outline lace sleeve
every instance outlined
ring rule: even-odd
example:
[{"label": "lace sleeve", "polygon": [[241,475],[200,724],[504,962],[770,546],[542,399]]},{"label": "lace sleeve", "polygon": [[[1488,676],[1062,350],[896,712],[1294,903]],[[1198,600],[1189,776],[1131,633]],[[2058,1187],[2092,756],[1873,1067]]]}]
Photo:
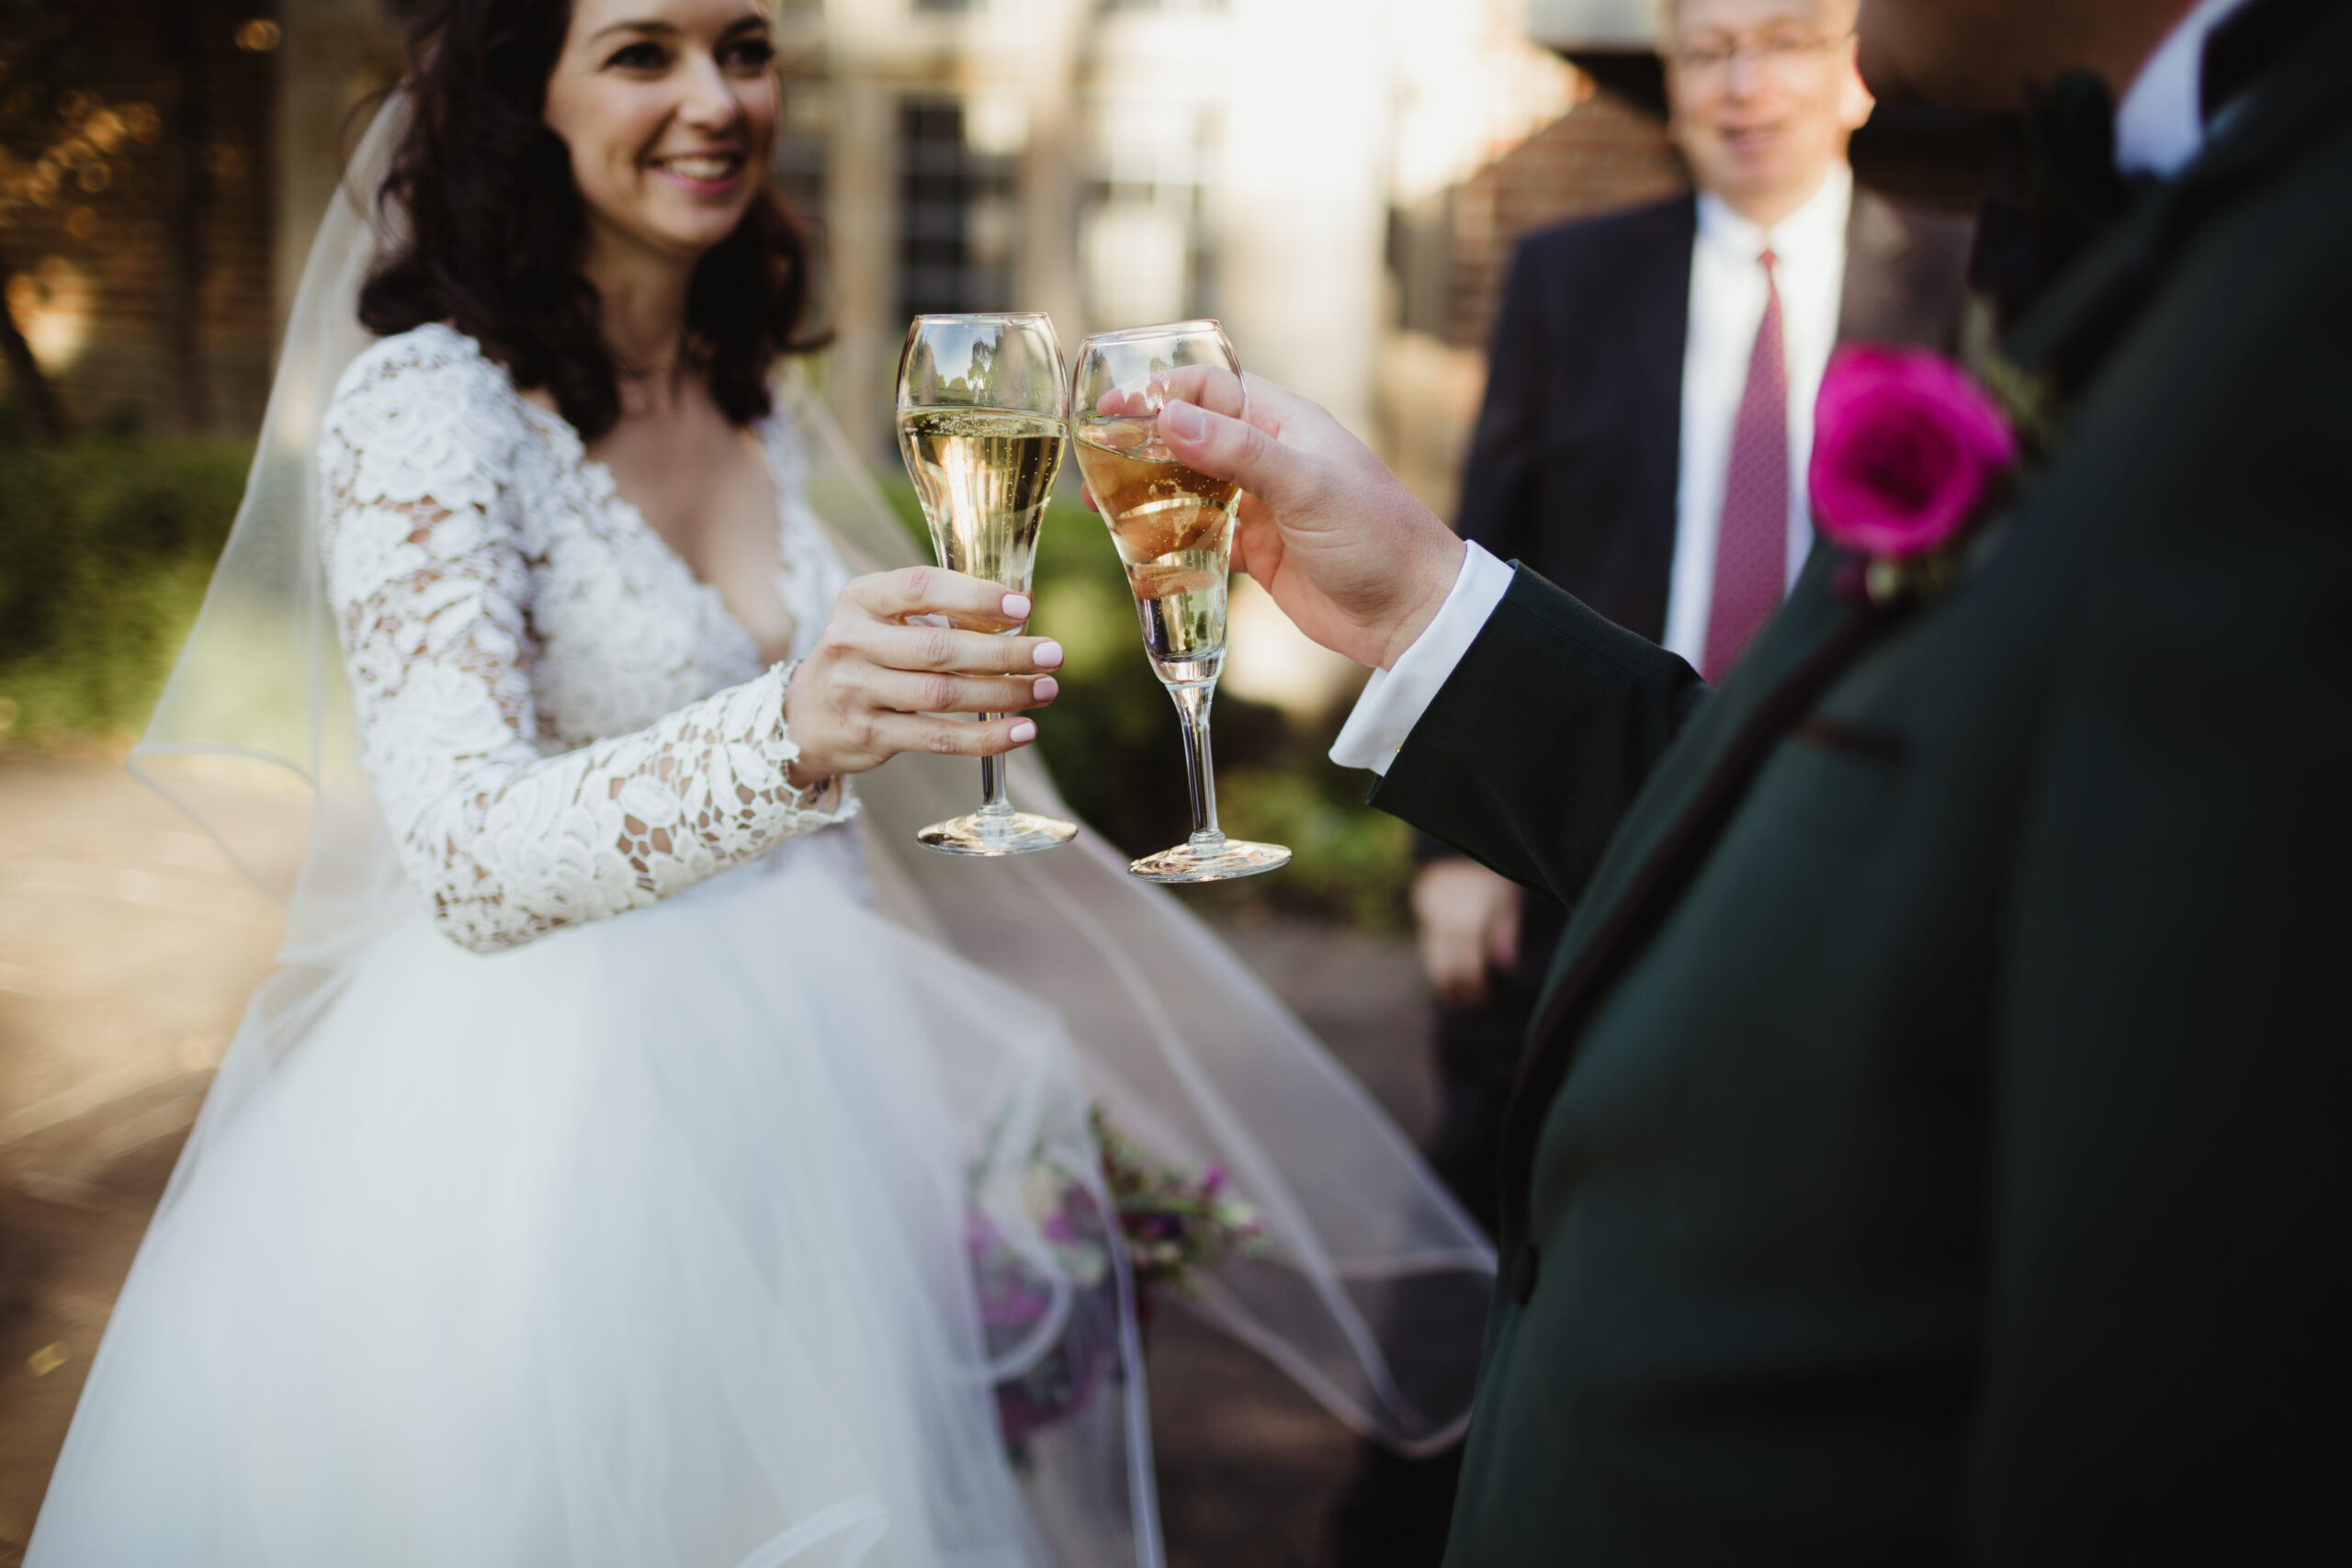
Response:
[{"label": "lace sleeve", "polygon": [[331,409],[321,449],[322,553],[362,730],[362,756],[411,879],[429,897],[442,931],[477,952],[519,945],[546,931],[647,905],[849,812],[833,789],[813,801],[789,783],[786,770],[798,753],[783,723],[788,665],[679,709],[645,729],[542,758],[529,679],[528,557],[503,477],[502,427],[443,372],[361,362]]}]

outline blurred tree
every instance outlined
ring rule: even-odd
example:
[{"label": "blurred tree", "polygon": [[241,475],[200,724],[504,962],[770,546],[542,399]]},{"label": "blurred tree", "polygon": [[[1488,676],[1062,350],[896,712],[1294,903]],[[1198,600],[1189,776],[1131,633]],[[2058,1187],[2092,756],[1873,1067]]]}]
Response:
[{"label": "blurred tree", "polygon": [[39,434],[54,441],[67,434],[64,410],[32,352],[18,317],[27,291],[14,250],[6,243],[16,220],[26,208],[47,208],[53,204],[69,171],[66,152],[81,130],[82,86],[94,70],[94,45],[71,0],[0,0],[0,349],[28,422]]},{"label": "blurred tree", "polygon": [[[17,389],[27,421],[37,434],[52,442],[62,439],[68,432],[63,409],[15,320],[13,306],[0,306],[0,356],[5,356],[12,387]],[[13,295],[18,273],[7,252],[0,250],[0,300]]]},{"label": "blurred tree", "polygon": [[107,70],[107,37],[125,21],[118,7],[94,7],[80,0],[0,0],[0,348],[25,425],[51,441],[69,434],[68,411],[36,354],[34,323],[49,287],[33,256],[59,238],[84,243],[91,239],[91,211],[80,203],[120,182],[123,159],[146,150],[164,153],[165,277],[159,310],[174,423],[200,429],[207,412],[197,333],[204,263],[200,233],[206,197],[204,83],[193,0],[158,0],[173,122],[151,102],[111,103],[93,85]]}]

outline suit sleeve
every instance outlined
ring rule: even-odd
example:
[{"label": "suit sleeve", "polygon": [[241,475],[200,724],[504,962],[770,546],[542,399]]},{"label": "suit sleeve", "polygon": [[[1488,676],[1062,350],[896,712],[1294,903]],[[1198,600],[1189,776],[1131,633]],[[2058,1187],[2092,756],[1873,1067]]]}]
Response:
[{"label": "suit sleeve", "polygon": [[1976,1436],[1970,1528],[1983,1563],[2346,1561],[2344,1492],[2352,1450],[2352,1037],[2345,975],[2352,849],[2345,796],[2352,756],[2345,693],[2352,688],[2352,470],[2340,361],[2295,368],[2285,346],[2265,362],[2293,395],[2192,400],[2199,455],[2177,459],[2176,441],[2146,443],[2104,490],[2119,516],[2098,553],[2097,586],[2060,664],[2018,852],[1990,1095],[1996,1117],[1986,1393]]},{"label": "suit sleeve", "polygon": [[1527,515],[1530,478],[1535,459],[1538,378],[1548,329],[1540,288],[1544,268],[1530,244],[1522,243],[1515,252],[1490,343],[1488,381],[1464,470],[1456,531],[1506,562],[1525,556],[1533,525]]},{"label": "suit sleeve", "polygon": [[1371,802],[1566,908],[1573,908],[1602,850],[1657,761],[1705,696],[1707,688],[1681,659],[1612,624],[1522,565],[1483,631],[1441,690],[1370,796]]}]

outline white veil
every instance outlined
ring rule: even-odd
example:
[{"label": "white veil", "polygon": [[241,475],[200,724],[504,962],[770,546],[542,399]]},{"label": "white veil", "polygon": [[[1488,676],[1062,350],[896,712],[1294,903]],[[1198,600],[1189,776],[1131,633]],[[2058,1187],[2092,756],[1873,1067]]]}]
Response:
[{"label": "white veil", "polygon": [[[1392,1122],[1255,978],[1167,892],[1140,884],[1091,830],[1064,851],[983,863],[931,855],[914,846],[914,828],[969,807],[969,765],[909,755],[858,780],[881,911],[1055,1007],[1079,1045],[1087,1089],[1149,1155],[1190,1168],[1223,1165],[1235,1190],[1266,1213],[1272,1255],[1229,1265],[1208,1280],[1197,1311],[1275,1361],[1350,1427],[1409,1453],[1442,1448],[1464,1428],[1494,1258],[1490,1245],[1427,1170]],[[216,837],[236,864],[286,907],[281,968],[257,992],[190,1145],[199,1151],[300,1039],[360,943],[413,898],[364,774],[342,658],[320,568],[315,434],[341,372],[370,340],[356,317],[356,294],[386,238],[373,203],[407,116],[396,94],[367,133],[320,229],[300,287],[243,502],[200,614],[130,766]],[[778,391],[810,457],[808,498],[854,570],[912,563],[914,548],[822,407],[789,377]],[[211,792],[266,774],[310,818],[300,866],[272,863],[266,845],[241,840]],[[1034,755],[1014,757],[1011,787],[1023,808],[1064,813]]]}]

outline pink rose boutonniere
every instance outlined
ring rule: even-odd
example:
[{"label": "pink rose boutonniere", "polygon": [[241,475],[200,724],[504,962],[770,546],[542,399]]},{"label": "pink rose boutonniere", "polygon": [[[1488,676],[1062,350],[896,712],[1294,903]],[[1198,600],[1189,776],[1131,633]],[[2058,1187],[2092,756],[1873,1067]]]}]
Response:
[{"label": "pink rose boutonniere", "polygon": [[1931,597],[1958,577],[1959,542],[2019,456],[2011,426],[1993,400],[1951,360],[1924,350],[1857,345],[1838,351],[1826,369],[1816,406],[1815,444],[1807,479],[1818,526],[1830,539],[1861,558],[1840,588],[1883,605],[1909,592]]}]

